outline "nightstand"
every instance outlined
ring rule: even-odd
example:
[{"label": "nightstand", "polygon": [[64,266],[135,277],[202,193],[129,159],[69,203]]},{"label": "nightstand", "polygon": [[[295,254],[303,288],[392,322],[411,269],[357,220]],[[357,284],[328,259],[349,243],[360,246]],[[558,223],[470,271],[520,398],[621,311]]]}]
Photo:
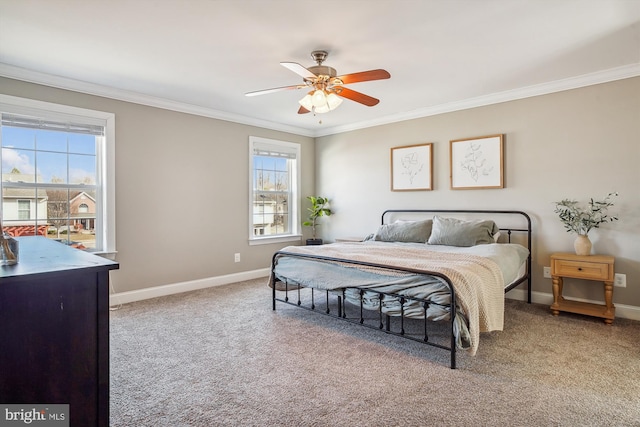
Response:
[{"label": "nightstand", "polygon": [[[551,273],[553,285],[553,294],[554,302],[550,307],[553,315],[558,315],[560,311],[582,314],[603,318],[606,324],[612,324],[615,317],[615,307],[612,302],[614,275],[614,257],[602,255],[581,256],[570,253],[556,253],[551,255]],[[605,305],[582,302],[564,299],[562,295],[564,278],[573,278],[604,282]]]}]

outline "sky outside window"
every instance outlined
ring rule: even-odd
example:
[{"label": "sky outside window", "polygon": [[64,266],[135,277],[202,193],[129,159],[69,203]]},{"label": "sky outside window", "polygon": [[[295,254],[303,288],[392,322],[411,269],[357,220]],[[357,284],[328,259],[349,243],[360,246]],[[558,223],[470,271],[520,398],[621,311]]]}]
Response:
[{"label": "sky outside window", "polygon": [[3,174],[16,170],[23,174],[33,176],[33,183],[36,179],[42,183],[58,182],[76,184],[96,184],[96,149],[95,136],[91,135],[38,130],[5,126],[2,129],[2,166]]}]

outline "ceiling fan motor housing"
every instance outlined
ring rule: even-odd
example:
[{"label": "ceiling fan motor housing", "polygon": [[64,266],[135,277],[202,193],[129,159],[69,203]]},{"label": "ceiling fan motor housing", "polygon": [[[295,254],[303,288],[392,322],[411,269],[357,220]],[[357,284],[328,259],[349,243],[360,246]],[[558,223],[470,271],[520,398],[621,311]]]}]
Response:
[{"label": "ceiling fan motor housing", "polygon": [[334,77],[338,74],[334,68],[327,66],[317,65],[319,66],[314,66],[306,68],[311,72],[317,76],[323,76]]},{"label": "ceiling fan motor housing", "polygon": [[323,61],[327,58],[329,52],[322,50],[316,50],[311,53],[311,56],[318,65],[306,68],[311,72],[317,76],[326,76],[330,78],[334,77],[338,74],[335,69],[331,67],[322,65]]}]

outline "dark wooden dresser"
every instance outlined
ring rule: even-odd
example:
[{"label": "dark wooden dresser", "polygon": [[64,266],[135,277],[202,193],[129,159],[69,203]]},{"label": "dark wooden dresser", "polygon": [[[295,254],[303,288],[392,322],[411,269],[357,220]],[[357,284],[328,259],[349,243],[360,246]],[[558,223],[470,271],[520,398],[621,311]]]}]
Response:
[{"label": "dark wooden dresser", "polygon": [[68,404],[70,426],[109,426],[109,271],[118,268],[118,263],[65,245],[43,237],[23,237],[19,239],[19,263],[12,266],[0,266],[0,402],[7,404]]}]

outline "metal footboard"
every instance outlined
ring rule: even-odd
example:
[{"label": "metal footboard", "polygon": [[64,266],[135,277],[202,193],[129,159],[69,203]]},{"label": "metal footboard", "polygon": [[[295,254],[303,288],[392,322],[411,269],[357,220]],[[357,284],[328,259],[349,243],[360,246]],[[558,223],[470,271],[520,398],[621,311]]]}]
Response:
[{"label": "metal footboard", "polygon": [[[456,337],[454,333],[454,325],[457,312],[456,295],[450,279],[441,273],[398,267],[391,267],[386,265],[314,255],[292,253],[284,251],[277,251],[272,258],[271,275],[273,310],[276,310],[276,303],[280,302],[316,312],[373,329],[377,329],[386,333],[449,351],[451,369],[456,369]],[[348,308],[346,294],[348,288],[342,288],[338,291],[322,290],[307,287],[299,283],[278,280],[275,274],[275,270],[278,260],[282,256],[302,258],[328,262],[337,262],[382,269],[404,273],[438,277],[447,287],[450,295],[450,303],[445,305],[424,299],[409,296],[393,292],[385,292],[372,289],[352,288],[358,290],[360,294],[359,304],[355,314],[347,315]],[[429,324],[434,322],[427,317],[427,311],[432,304],[449,309],[449,346],[431,340],[429,330]],[[423,316],[418,316],[423,323],[421,335],[408,334],[405,328],[407,320],[416,320],[415,316],[410,317],[405,316],[405,305],[409,302],[415,302],[422,308]],[[375,320],[364,314],[369,311],[364,307],[364,293],[372,293],[377,295],[379,299],[377,314]],[[400,304],[400,315],[392,316],[383,312],[383,301],[394,300]],[[284,296],[278,297],[278,282],[283,285]],[[293,300],[289,295],[293,291]],[[398,319],[395,323],[392,318]]]}]

